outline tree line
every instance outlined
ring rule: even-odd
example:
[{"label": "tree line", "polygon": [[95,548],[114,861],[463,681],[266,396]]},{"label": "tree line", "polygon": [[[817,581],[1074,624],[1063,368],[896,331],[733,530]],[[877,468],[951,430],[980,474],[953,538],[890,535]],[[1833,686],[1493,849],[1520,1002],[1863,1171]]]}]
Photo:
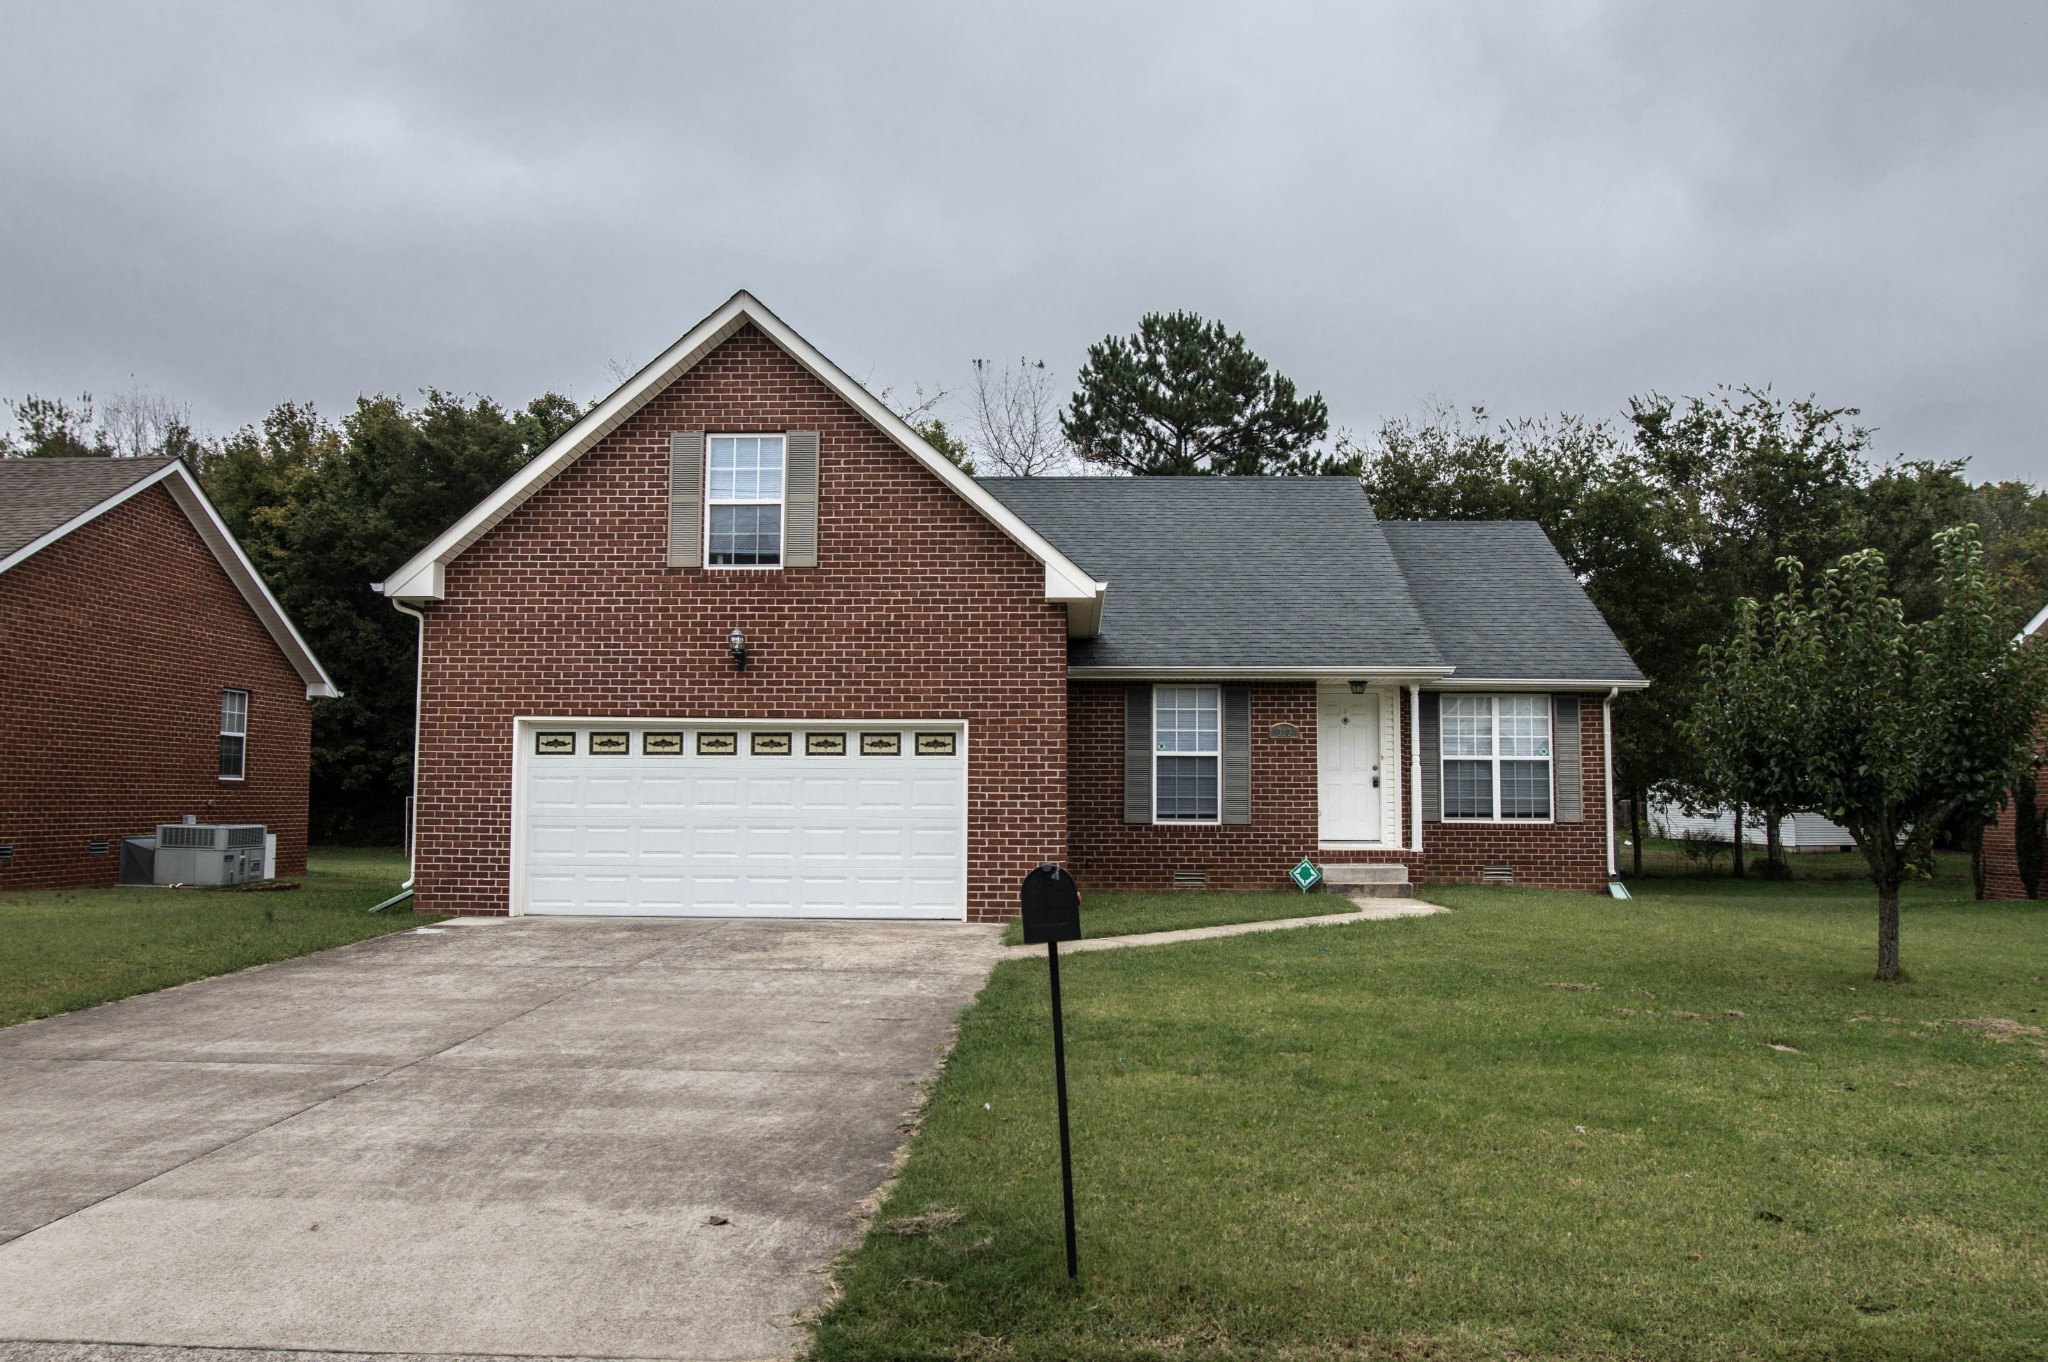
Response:
[{"label": "tree line", "polygon": [[[1096,342],[1067,394],[1043,361],[973,362],[964,420],[950,430],[940,412],[948,393],[884,398],[947,457],[981,474],[1313,475],[1358,477],[1382,519],[1522,519],[1539,523],[1654,684],[1616,702],[1616,774],[1640,871],[1644,805],[1660,796],[1707,808],[1747,799],[1710,728],[1692,723],[1716,678],[1708,650],[1734,637],[1749,608],[1862,552],[1906,626],[1935,620],[1945,608],[1942,531],[1974,525],[1991,619],[2011,630],[2048,599],[2048,494],[2026,482],[1971,482],[1962,462],[1874,458],[1874,437],[1853,408],[1742,385],[1691,397],[1644,393],[1611,419],[1575,414],[1497,422],[1481,407],[1386,420],[1369,433],[1331,432],[1325,400],[1280,374],[1223,324],[1184,311],[1146,315],[1135,332]],[[315,708],[312,821],[318,841],[394,840],[411,777],[413,630],[369,588],[574,423],[584,409],[552,391],[516,408],[429,390],[419,402],[366,397],[337,422],[294,402],[224,439],[197,435],[183,407],[137,388],[102,404],[31,396],[9,403],[16,429],[0,433],[0,457],[177,455],[187,460],[346,695]],[[1757,810],[1775,844],[1777,818]],[[1947,829],[1967,838],[1969,817]]]}]

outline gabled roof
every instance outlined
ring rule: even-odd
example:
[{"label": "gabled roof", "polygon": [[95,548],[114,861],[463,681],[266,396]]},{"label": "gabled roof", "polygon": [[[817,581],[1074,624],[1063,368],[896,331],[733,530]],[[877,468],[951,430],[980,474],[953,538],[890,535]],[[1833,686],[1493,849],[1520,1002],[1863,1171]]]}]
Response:
[{"label": "gabled roof", "polygon": [[1380,524],[1407,581],[1413,599],[1443,655],[1456,669],[1445,685],[1458,686],[1555,683],[1633,689],[1649,684],[1537,523],[1517,521],[1385,521]]},{"label": "gabled roof", "polygon": [[1401,676],[1427,680],[1451,671],[1425,624],[1356,478],[1192,477],[987,478],[980,483],[1093,575],[1112,583],[1098,637],[1069,642],[1069,663],[1076,674]]},{"label": "gabled roof", "polygon": [[743,289],[614,391],[533,460],[376,587],[389,597],[410,604],[445,598],[445,567],[600,441],[744,326],[754,326],[1045,566],[1045,599],[1067,604],[1070,636],[1093,633],[1107,584],[1094,579],[918,435],[908,424]]},{"label": "gabled roof", "polygon": [[260,577],[188,469],[178,459],[124,459],[89,457],[68,459],[0,459],[0,574],[151,487],[161,485],[169,492],[269,634],[305,683],[307,698],[331,698],[341,695]]},{"label": "gabled roof", "polygon": [[166,458],[80,458],[29,458],[0,460],[0,560],[10,560],[17,552],[143,480],[159,473],[174,460]]}]

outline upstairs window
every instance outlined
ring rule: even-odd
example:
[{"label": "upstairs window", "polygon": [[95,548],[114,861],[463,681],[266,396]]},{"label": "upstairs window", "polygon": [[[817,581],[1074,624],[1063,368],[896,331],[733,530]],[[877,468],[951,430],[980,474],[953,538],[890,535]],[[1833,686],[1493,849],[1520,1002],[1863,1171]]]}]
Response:
[{"label": "upstairs window", "polygon": [[248,691],[230,689],[222,691],[219,748],[219,778],[223,780],[243,780],[245,773],[246,747],[249,700]]},{"label": "upstairs window", "polygon": [[1219,821],[1220,689],[1212,686],[1160,686],[1154,687],[1155,817],[1156,822],[1215,822]]},{"label": "upstairs window", "polygon": [[783,552],[785,444],[782,435],[712,436],[707,441],[707,563],[714,567],[762,568],[782,566]]},{"label": "upstairs window", "polygon": [[1441,703],[1442,782],[1443,815],[1446,820],[1503,821],[1543,821],[1552,818],[1551,727],[1548,695],[1472,696],[1445,695]]}]

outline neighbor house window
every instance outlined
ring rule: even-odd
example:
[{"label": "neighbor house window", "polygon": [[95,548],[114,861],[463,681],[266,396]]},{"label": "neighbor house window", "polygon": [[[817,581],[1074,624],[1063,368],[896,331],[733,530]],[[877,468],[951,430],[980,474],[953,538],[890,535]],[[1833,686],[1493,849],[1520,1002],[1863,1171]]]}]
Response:
[{"label": "neighbor house window", "polygon": [[1154,687],[1155,783],[1155,820],[1162,822],[1217,822],[1219,817],[1220,689],[1212,686]]},{"label": "neighbor house window", "polygon": [[222,691],[219,751],[219,777],[224,780],[240,780],[244,778],[245,768],[249,696],[247,691],[230,689]]},{"label": "neighbor house window", "polygon": [[713,436],[708,439],[707,524],[708,564],[726,567],[777,567],[782,563],[784,472],[785,460],[784,438],[779,435]]},{"label": "neighbor house window", "polygon": [[1446,696],[1441,701],[1442,782],[1443,816],[1447,819],[1502,821],[1548,820],[1552,816],[1551,737],[1548,695],[1495,696]]}]

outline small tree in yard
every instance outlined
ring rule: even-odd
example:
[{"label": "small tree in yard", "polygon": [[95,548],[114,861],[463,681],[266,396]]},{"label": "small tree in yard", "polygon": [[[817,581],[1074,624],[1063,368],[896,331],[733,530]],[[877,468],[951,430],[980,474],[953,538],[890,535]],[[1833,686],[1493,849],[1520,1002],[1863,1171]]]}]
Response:
[{"label": "small tree in yard", "polygon": [[2032,734],[2048,684],[2043,650],[2016,646],[1994,602],[1974,526],[1938,534],[1940,612],[1924,622],[1908,624],[1899,601],[1886,595],[1885,561],[1875,550],[1849,554],[1805,590],[1797,562],[1784,560],[1790,587],[1765,606],[1744,598],[1728,643],[1705,650],[1707,685],[1688,728],[1714,783],[1732,798],[1754,806],[1821,813],[1851,831],[1878,891],[1878,980],[1896,980],[1900,974],[1898,900],[1901,883],[1928,865],[1936,832],[1950,819],[1989,818],[2037,756]]}]

